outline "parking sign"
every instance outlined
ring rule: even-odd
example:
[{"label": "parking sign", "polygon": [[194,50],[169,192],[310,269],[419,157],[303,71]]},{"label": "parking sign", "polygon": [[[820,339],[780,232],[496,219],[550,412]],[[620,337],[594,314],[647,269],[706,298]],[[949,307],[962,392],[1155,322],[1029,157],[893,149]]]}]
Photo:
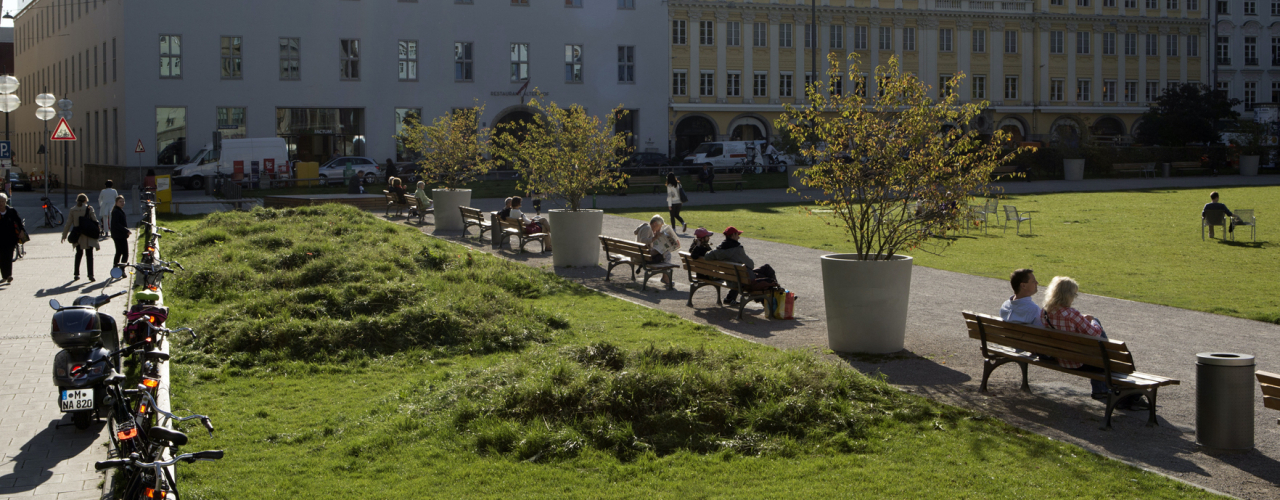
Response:
[{"label": "parking sign", "polygon": [[0,141],[0,159],[12,159],[11,141]]}]

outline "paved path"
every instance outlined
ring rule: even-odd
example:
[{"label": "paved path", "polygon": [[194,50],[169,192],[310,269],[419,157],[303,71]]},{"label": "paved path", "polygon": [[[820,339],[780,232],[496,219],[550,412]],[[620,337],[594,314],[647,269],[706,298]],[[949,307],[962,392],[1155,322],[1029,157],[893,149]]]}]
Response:
[{"label": "paved path", "polygon": [[[902,389],[999,416],[1012,424],[1206,487],[1244,498],[1280,498],[1280,428],[1276,424],[1277,412],[1263,408],[1259,396],[1255,407],[1255,451],[1238,454],[1213,454],[1200,451],[1195,443],[1195,353],[1215,350],[1256,354],[1260,369],[1280,371],[1280,325],[1085,294],[1076,303],[1081,310],[1103,319],[1111,337],[1129,342],[1141,370],[1180,379],[1183,385],[1164,388],[1160,393],[1159,427],[1145,428],[1146,412],[1116,412],[1112,431],[1100,431],[1103,405],[1090,399],[1086,380],[1046,370],[1031,369],[1032,394],[1018,392],[1020,381],[1017,368],[1002,368],[993,374],[990,394],[978,393],[982,362],[977,342],[968,338],[959,311],[970,310],[995,314],[1000,303],[1011,294],[1007,281],[919,267],[914,268],[905,352],[895,356],[830,356],[867,373],[881,372]],[[715,307],[714,290],[700,291],[693,308],[687,307],[687,278],[677,273],[676,291],[643,291],[616,268],[613,281],[604,281],[604,268],[556,269],[556,273],[611,295],[714,326],[731,335],[777,347],[826,353],[826,328],[818,250],[746,238],[742,241],[757,264],[771,263],[785,286],[799,295],[797,321],[768,321],[758,305],[748,306],[748,316],[739,322],[733,309]],[[697,204],[724,204],[795,200],[794,195],[769,191],[691,195]],[[1180,178],[1128,182],[1122,189],[1146,189],[1168,181],[1180,181],[1179,187],[1205,187],[1231,180],[1262,184],[1280,184],[1280,176],[1246,177],[1197,178],[1200,184],[1187,184]],[[515,253],[505,248],[498,251],[453,232],[437,235],[534,266],[550,265],[549,254]],[[597,206],[604,208],[659,207],[663,203],[661,195],[597,198]],[[1090,183],[1045,182],[1021,183],[1007,191],[1045,192],[1078,190]],[[607,215],[603,233],[628,239],[640,221]],[[472,205],[487,211],[500,208],[501,200],[475,200]],[[1039,269],[1042,278],[1052,277],[1054,269]],[[428,221],[423,231],[433,233],[434,227]],[[692,237],[681,235],[686,248]]]},{"label": "paved path", "polygon": [[[105,425],[96,422],[86,431],[70,426],[55,428],[55,424],[71,424],[58,409],[58,392],[51,379],[52,358],[60,350],[49,338],[51,311],[47,302],[54,297],[65,304],[81,294],[100,293],[102,283],[71,282],[73,251],[69,245],[60,242],[60,229],[38,228],[42,221],[37,193],[15,193],[14,205],[25,219],[33,240],[26,245],[27,257],[14,263],[15,282],[0,287],[0,352],[0,407],[0,443],[3,460],[0,464],[0,498],[45,499],[98,499],[101,495],[104,475],[93,470],[93,462],[107,459]],[[96,278],[107,277],[112,248],[108,240],[100,252],[95,252]]]}]

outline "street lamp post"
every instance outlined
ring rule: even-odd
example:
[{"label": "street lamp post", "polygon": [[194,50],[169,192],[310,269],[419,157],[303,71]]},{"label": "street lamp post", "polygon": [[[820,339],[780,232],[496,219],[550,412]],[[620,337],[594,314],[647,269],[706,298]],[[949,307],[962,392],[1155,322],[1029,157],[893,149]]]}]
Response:
[{"label": "street lamp post", "polygon": [[[44,178],[45,190],[45,197],[47,198],[49,194],[49,157],[47,121],[55,117],[57,113],[51,106],[55,103],[56,99],[54,95],[46,93],[41,93],[36,98],[36,102],[39,107],[36,111],[36,117],[44,122],[44,145],[42,149],[45,153],[45,174]],[[66,197],[64,194],[64,208],[68,206]],[[62,180],[65,184],[66,179]]]},{"label": "street lamp post", "polygon": [[[13,94],[18,88],[20,83],[18,79],[10,75],[0,76],[0,111],[5,112],[5,141],[10,141],[10,126],[9,113],[16,110],[21,105],[21,100],[18,96]],[[7,183],[9,178],[7,170],[5,173],[5,183]],[[12,145],[10,145],[10,152],[11,156],[10,165],[12,165]]]},{"label": "street lamp post", "polygon": [[[63,140],[64,150],[64,179],[63,183],[64,191],[64,206],[69,206],[68,180],[69,178],[69,141]],[[56,103],[61,110],[58,115],[69,123],[73,117],[72,109],[72,101],[64,97]],[[83,168],[82,170],[82,185],[83,183]]]}]

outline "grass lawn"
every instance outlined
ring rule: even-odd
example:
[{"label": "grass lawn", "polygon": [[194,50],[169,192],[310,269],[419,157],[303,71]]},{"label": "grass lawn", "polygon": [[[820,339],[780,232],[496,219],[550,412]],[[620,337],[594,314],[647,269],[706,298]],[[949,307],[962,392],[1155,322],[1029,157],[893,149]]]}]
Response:
[{"label": "grass lawn", "polygon": [[178,338],[171,372],[175,409],[210,414],[219,430],[212,439],[192,427],[190,449],[226,449],[225,460],[178,466],[184,496],[194,498],[459,498],[496,497],[546,498],[725,497],[1018,498],[1060,493],[1079,498],[1211,498],[1197,489],[1004,424],[997,420],[898,391],[884,382],[805,352],[781,351],[723,335],[709,327],[597,293],[538,270],[435,239],[347,207],[329,206],[166,219],[165,224],[184,234],[167,237],[168,257],[182,260],[190,271],[173,275],[166,287],[171,326],[195,326],[199,339]]},{"label": "grass lawn", "polygon": [[[481,181],[464,186],[473,190],[472,199],[493,198],[503,198],[517,194],[522,194],[517,188],[517,181],[512,179]],[[297,187],[265,189],[246,191],[244,195],[254,197],[289,195],[327,194],[346,193],[346,186],[317,186],[313,187]],[[782,173],[765,173],[744,175],[743,189],[777,189],[787,187],[786,174]],[[679,177],[687,190],[692,191],[696,183],[696,178],[692,176]],[[634,187],[627,190],[628,194],[646,194],[654,192],[653,187]],[[365,185],[366,193],[378,193],[387,188],[385,184]],[[415,188],[410,185],[410,192]]]},{"label": "grass lawn", "polygon": [[[908,252],[918,265],[988,277],[1006,278],[1014,268],[1032,267],[1045,285],[1055,275],[1073,276],[1080,283],[1082,292],[1272,322],[1280,322],[1280,283],[1275,280],[1280,260],[1280,247],[1273,236],[1276,228],[1269,218],[1280,211],[1280,187],[1229,187],[1218,189],[1225,204],[1232,209],[1255,209],[1261,224],[1256,243],[1250,242],[1248,228],[1236,229],[1236,241],[1201,241],[1199,215],[1211,189],[1182,189],[1095,193],[1073,193],[1007,196],[1000,203],[1031,211],[1033,234],[1023,222],[1021,237],[997,227],[952,236],[954,244],[938,255],[919,250]],[[806,215],[797,205],[688,206],[682,214],[692,225],[700,225],[717,232],[731,224],[745,231],[748,237],[837,252],[853,251],[843,227],[829,214]],[[647,221],[654,209],[611,213]]]}]

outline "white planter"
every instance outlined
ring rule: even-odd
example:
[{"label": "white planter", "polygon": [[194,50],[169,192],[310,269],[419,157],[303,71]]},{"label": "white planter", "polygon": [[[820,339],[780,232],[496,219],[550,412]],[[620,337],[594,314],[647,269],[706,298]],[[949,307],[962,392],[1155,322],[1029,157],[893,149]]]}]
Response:
[{"label": "white planter", "polygon": [[829,346],[833,351],[880,354],[901,351],[904,345],[913,258],[908,256],[897,255],[887,261],[864,261],[860,254],[831,254],[822,256],[821,262]]},{"label": "white planter", "polygon": [[1239,165],[1240,175],[1251,176],[1256,176],[1258,173],[1259,161],[1260,157],[1256,155],[1251,155],[1249,156],[1241,156],[1239,160]]},{"label": "white planter", "polygon": [[1085,161],[1084,159],[1064,159],[1064,179],[1070,181],[1079,181],[1083,180]]},{"label": "white planter", "polygon": [[471,199],[471,189],[450,190],[446,189],[432,189],[434,213],[434,221],[436,230],[452,230],[461,231],[464,226],[458,206],[469,206]]},{"label": "white planter", "polygon": [[550,210],[547,215],[550,222],[551,231],[553,266],[558,267],[593,267],[598,265],[601,249],[599,237],[602,231],[604,211],[600,210],[580,210],[576,212],[561,210]]},{"label": "white planter", "polygon": [[805,188],[802,181],[808,173],[806,171],[810,168],[809,166],[793,165],[787,165],[787,173],[788,187],[797,189],[797,190]]}]

